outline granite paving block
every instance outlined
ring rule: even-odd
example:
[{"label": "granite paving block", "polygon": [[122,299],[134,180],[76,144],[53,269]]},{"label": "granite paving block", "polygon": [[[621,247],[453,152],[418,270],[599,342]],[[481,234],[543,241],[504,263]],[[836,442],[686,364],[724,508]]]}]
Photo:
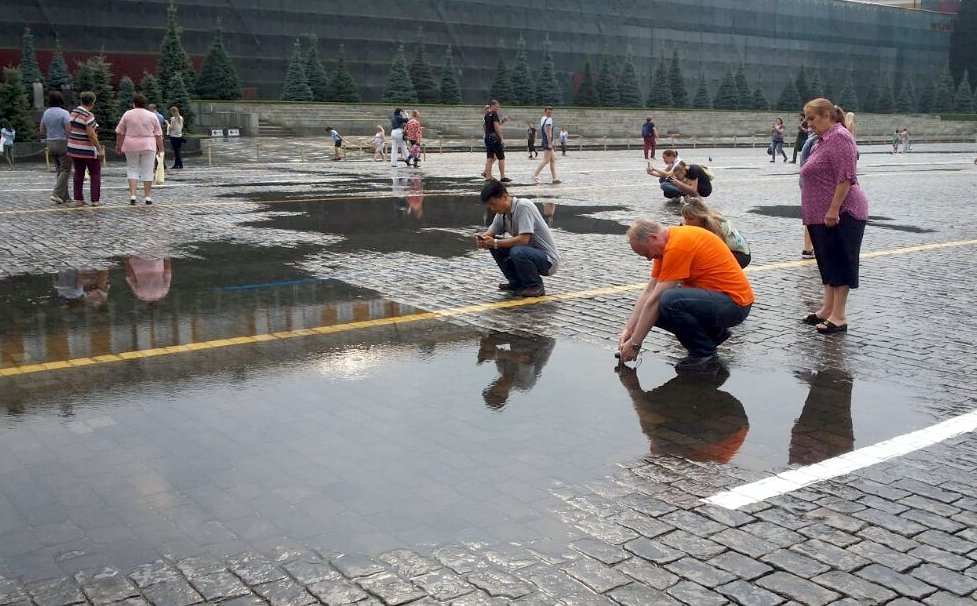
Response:
[{"label": "granite paving block", "polygon": [[147,600],[155,606],[186,606],[203,602],[204,598],[183,578],[175,578],[161,581],[143,588],[142,591]]},{"label": "granite paving block", "polygon": [[919,599],[936,592],[937,588],[927,584],[909,575],[902,574],[892,569],[877,564],[873,564],[854,572],[858,576],[893,590],[897,595]]},{"label": "granite paving block", "polygon": [[663,590],[680,581],[678,577],[657,564],[649,562],[640,558],[632,558],[632,559],[615,565],[615,569],[627,575],[643,584],[658,590]]},{"label": "granite paving block", "polygon": [[924,582],[959,596],[965,596],[977,591],[977,579],[943,568],[934,564],[925,563],[909,572],[912,576]]},{"label": "granite paving block", "polygon": [[645,586],[638,583],[632,583],[618,588],[612,591],[608,594],[614,601],[624,606],[678,606],[682,603],[672,598],[665,593]]},{"label": "granite paving block", "polygon": [[751,583],[741,580],[736,581],[717,587],[716,591],[732,599],[736,604],[747,604],[751,606],[777,606],[784,603],[785,599],[780,596],[759,587]]},{"label": "granite paving block", "polygon": [[783,572],[773,572],[775,573],[757,579],[756,584],[773,592],[789,598],[807,606],[825,606],[841,596],[835,592],[789,573]]},{"label": "granite paving block", "polygon": [[686,604],[694,604],[704,606],[722,606],[728,603],[727,599],[721,595],[693,582],[687,581],[682,581],[669,588],[666,592],[673,597]]},{"label": "granite paving block", "polygon": [[667,570],[684,579],[692,581],[705,587],[712,588],[722,584],[731,582],[736,579],[732,574],[695,559],[686,557],[674,562],[669,563],[664,566]]},{"label": "granite paving block", "polygon": [[564,572],[586,585],[598,593],[604,593],[616,587],[622,586],[632,581],[629,577],[615,569],[595,560],[588,558],[581,558],[562,567]]},{"label": "granite paving block", "polygon": [[860,602],[875,604],[882,604],[897,597],[895,593],[886,588],[846,572],[838,571],[830,571],[811,579],[816,583],[835,590],[844,595],[850,596]]},{"label": "granite paving block", "polygon": [[420,587],[429,595],[440,601],[445,601],[454,599],[472,592],[476,589],[462,576],[446,568],[442,568],[413,579],[414,583]]},{"label": "granite paving block", "polygon": [[714,566],[727,571],[745,580],[751,580],[764,575],[772,571],[771,567],[761,562],[738,553],[732,551],[728,551],[709,560],[708,563]]},{"label": "granite paving block", "polygon": [[85,597],[73,578],[65,577],[26,583],[25,588],[36,606],[66,606],[85,602]]},{"label": "granite paving block", "polygon": [[251,591],[238,577],[229,571],[219,571],[208,575],[191,578],[189,582],[198,593],[207,601],[213,602],[249,595]]}]

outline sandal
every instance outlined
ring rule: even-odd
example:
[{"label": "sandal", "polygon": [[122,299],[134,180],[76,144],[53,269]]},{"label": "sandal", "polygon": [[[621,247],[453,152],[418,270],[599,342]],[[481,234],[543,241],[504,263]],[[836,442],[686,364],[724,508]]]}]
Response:
[{"label": "sandal", "polygon": [[829,320],[825,320],[815,328],[820,334],[827,335],[844,332],[847,332],[848,328],[848,324],[839,325],[835,324]]},{"label": "sandal", "polygon": [[802,323],[809,325],[817,325],[822,323],[826,321],[826,318],[822,318],[816,315],[816,313],[811,313],[801,319]]}]

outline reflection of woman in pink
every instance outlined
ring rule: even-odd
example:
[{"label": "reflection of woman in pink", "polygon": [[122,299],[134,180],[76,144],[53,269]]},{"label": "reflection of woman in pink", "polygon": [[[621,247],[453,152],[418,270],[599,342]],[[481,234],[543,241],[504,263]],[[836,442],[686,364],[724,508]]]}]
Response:
[{"label": "reflection of woman in pink", "polygon": [[138,257],[130,257],[125,260],[126,280],[134,294],[139,300],[147,302],[158,302],[167,296],[171,283],[171,259],[149,259]]},{"label": "reflection of woman in pink", "polygon": [[411,181],[410,192],[407,197],[407,200],[410,211],[415,217],[420,218],[423,213],[423,203],[425,194],[423,187],[423,182],[420,176],[415,176]]}]

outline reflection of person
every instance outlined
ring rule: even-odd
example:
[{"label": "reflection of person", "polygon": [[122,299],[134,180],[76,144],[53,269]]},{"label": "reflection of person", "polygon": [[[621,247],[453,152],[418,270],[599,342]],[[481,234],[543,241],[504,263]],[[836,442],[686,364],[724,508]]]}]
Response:
[{"label": "reflection of person", "polygon": [[854,447],[854,433],[851,412],[851,403],[853,380],[850,374],[841,369],[827,369],[815,373],[809,378],[810,390],[800,416],[796,419],[792,430],[789,451],[789,463],[812,464],[852,451]]},{"label": "reflection of person", "polygon": [[101,308],[107,305],[107,300],[109,288],[107,270],[100,270],[65,268],[54,275],[53,282],[54,287],[60,297],[66,300],[70,306],[85,302],[96,308]]},{"label": "reflection of person", "polygon": [[816,325],[819,333],[830,334],[847,331],[846,305],[850,289],[858,287],[859,256],[861,243],[868,217],[868,202],[857,181],[857,151],[853,135],[842,125],[844,112],[827,99],[819,98],[805,104],[805,113],[819,137],[801,171],[801,194],[802,218],[810,234],[824,291],[822,304],[818,310],[802,319],[807,324]]},{"label": "reflection of person", "polygon": [[636,370],[622,365],[617,370],[622,383],[630,395],[642,429],[649,440],[652,453],[678,456],[695,461],[727,463],[734,457],[741,447],[749,430],[749,422],[743,405],[732,395],[719,389],[730,375],[724,366],[718,366],[715,374],[699,375],[680,374],[653,390],[645,391],[641,388]]},{"label": "reflection of person", "polygon": [[419,176],[415,176],[411,179],[410,192],[407,197],[408,208],[413,215],[417,218],[421,218],[423,214],[423,206],[424,196],[423,179]]},{"label": "reflection of person", "polygon": [[61,205],[68,199],[68,181],[71,171],[71,160],[67,154],[67,138],[70,119],[70,114],[64,108],[64,101],[63,94],[59,91],[53,91],[49,94],[48,107],[40,119],[39,131],[41,136],[45,138],[49,157],[56,169],[56,181],[50,200]]},{"label": "reflection of person", "polygon": [[136,205],[136,189],[138,180],[143,183],[144,200],[146,204],[152,204],[152,189],[154,177],[153,167],[157,154],[163,150],[162,128],[154,113],[146,109],[146,97],[140,93],[133,96],[133,108],[124,113],[116,129],[116,153],[124,153],[126,157],[126,171],[131,205]]},{"label": "reflection of person", "polygon": [[547,202],[543,204],[543,215],[545,219],[548,226],[552,227],[554,222],[554,217],[557,206],[557,203],[553,202]]},{"label": "reflection of person", "polygon": [[553,106],[546,106],[544,109],[544,115],[540,121],[540,130],[544,155],[543,159],[537,166],[532,174],[532,179],[535,185],[539,183],[538,176],[544,168],[548,165],[551,173],[551,182],[558,185],[561,181],[557,178],[556,163],[553,142]]},{"label": "reflection of person", "polygon": [[492,333],[481,337],[478,359],[479,364],[489,360],[494,360],[499,376],[483,390],[482,395],[487,406],[494,409],[501,409],[506,403],[512,389],[519,391],[528,392],[534,387],[555,346],[555,339],[540,336],[526,337],[516,336],[504,333]]},{"label": "reflection of person", "polygon": [[100,143],[97,131],[99,126],[93,113],[96,96],[93,92],[85,91],[80,94],[81,105],[75,108],[70,114],[68,141],[67,151],[73,162],[73,195],[75,204],[84,205],[83,187],[86,170],[90,178],[90,192],[92,205],[97,205],[100,201],[102,159],[105,155],[104,147]]},{"label": "reflection of person", "polygon": [[708,368],[717,362],[716,347],[731,336],[729,328],[744,322],[755,299],[750,283],[724,241],[713,233],[699,227],[687,226],[666,227],[659,223],[639,218],[627,231],[631,248],[636,254],[654,262],[651,279],[637,301],[618,342],[618,352],[622,362],[635,359],[648,332],[655,326],[674,334],[690,354],[675,365],[678,371],[694,371]]},{"label": "reflection of person", "polygon": [[652,160],[656,158],[656,145],[658,134],[656,126],[649,114],[642,128],[642,132],[644,155],[645,160]]},{"label": "reflection of person", "polygon": [[560,256],[551,232],[535,204],[529,200],[510,196],[504,183],[491,178],[482,189],[480,198],[495,215],[493,221],[485,232],[476,236],[476,247],[489,250],[507,280],[499,285],[500,290],[512,292],[521,297],[536,297],[546,295],[541,275],[555,275],[559,267]]},{"label": "reflection of person", "polygon": [[683,224],[701,227],[715,234],[724,240],[741,267],[745,268],[751,262],[751,254],[748,242],[729,220],[717,212],[709,208],[701,198],[695,197],[688,197],[682,207],[681,212],[683,219]]},{"label": "reflection of person", "polygon": [[125,259],[126,279],[134,294],[139,300],[147,302],[157,302],[166,297],[170,289],[172,272],[170,259],[144,258],[135,256]]}]

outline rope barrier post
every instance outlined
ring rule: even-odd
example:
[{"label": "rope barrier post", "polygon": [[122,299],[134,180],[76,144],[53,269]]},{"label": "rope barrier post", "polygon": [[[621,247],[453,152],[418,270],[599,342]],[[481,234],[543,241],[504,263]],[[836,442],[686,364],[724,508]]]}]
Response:
[{"label": "rope barrier post", "polygon": [[260,163],[261,161],[261,142],[257,143],[255,147],[256,151],[256,161]]},{"label": "rope barrier post", "polygon": [[47,170],[49,171],[51,170],[51,166],[49,150],[45,147],[45,161]]}]

